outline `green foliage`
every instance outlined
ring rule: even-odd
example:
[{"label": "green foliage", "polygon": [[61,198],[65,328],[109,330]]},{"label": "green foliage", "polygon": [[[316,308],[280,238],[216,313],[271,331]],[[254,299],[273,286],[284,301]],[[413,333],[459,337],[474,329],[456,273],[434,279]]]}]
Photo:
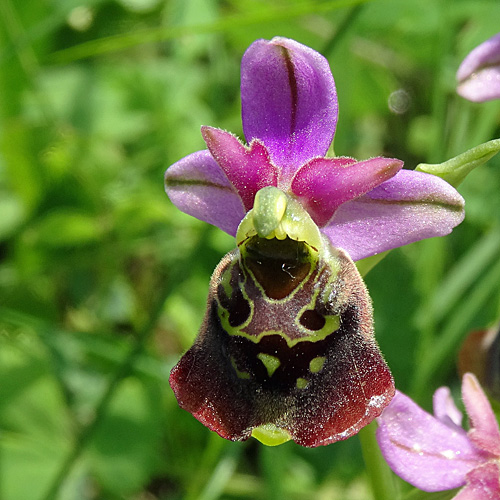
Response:
[{"label": "green foliage", "polygon": [[[327,55],[338,87],[340,118],[335,143],[335,153],[363,158],[382,154],[403,159],[408,169],[420,163],[440,163],[499,136],[500,103],[471,104],[456,96],[454,74],[461,60],[474,46],[497,32],[500,6],[496,0],[332,1],[105,0],[22,2],[2,0],[0,6],[0,497],[5,500],[82,499],[368,499],[370,495],[357,438],[312,451],[289,443],[268,450],[254,440],[242,444],[224,442],[179,408],[168,385],[168,372],[194,338],[202,319],[210,274],[222,255],[233,247],[233,239],[177,211],[162,191],[164,169],[179,158],[204,147],[198,128],[205,123],[242,134],[239,106],[239,61],[244,50],[254,39],[279,35],[295,38]],[[485,328],[500,317],[499,287],[500,279],[500,159],[496,156],[473,172],[459,187],[467,202],[465,222],[446,238],[424,241],[392,252],[366,276],[375,307],[377,338],[400,388],[429,408],[432,390],[445,383],[457,386],[455,359],[460,343],[472,328]]]}]

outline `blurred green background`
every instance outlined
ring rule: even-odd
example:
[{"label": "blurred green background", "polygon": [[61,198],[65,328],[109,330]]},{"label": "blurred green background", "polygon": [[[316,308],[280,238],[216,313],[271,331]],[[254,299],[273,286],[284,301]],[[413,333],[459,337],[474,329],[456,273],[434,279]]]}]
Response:
[{"label": "blurred green background", "polygon": [[[204,146],[200,133],[202,123],[227,129],[242,136],[239,89],[239,63],[244,50],[255,38],[291,37],[323,53],[329,60],[337,85],[340,110],[335,153],[363,158],[382,154],[403,159],[408,169],[422,162],[439,162],[500,135],[500,101],[474,105],[455,95],[455,72],[461,60],[475,46],[499,31],[500,7],[498,0],[343,1],[225,0],[1,0],[0,5],[0,494],[1,500],[98,499],[331,499],[371,499],[357,438],[319,449],[305,450],[292,443],[269,449],[252,439],[245,443],[225,442],[178,407],[168,383],[169,370],[192,343],[203,316],[209,278],[219,259],[235,245],[231,237],[176,210],[163,192],[163,173],[170,164]],[[374,302],[377,337],[399,387],[428,408],[433,390],[444,383],[457,387],[456,351],[469,330],[489,326],[500,317],[500,159],[495,158],[475,172],[459,187],[467,202],[467,220],[448,237],[424,241],[392,252],[366,278]]]}]

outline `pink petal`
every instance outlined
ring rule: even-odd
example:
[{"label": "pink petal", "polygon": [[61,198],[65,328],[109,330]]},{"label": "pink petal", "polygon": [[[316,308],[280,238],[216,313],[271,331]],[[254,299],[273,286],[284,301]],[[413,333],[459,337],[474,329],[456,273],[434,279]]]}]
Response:
[{"label": "pink petal", "polygon": [[270,41],[258,40],[249,47],[242,58],[241,69],[241,89],[243,129],[248,142],[254,139],[259,139],[266,145],[274,163],[290,173],[313,157],[325,155],[332,141],[337,122],[338,108],[335,85],[327,60],[317,52],[293,40],[277,37]]},{"label": "pink petal", "polygon": [[456,406],[451,396],[450,389],[447,387],[442,387],[437,389],[433,397],[433,409],[435,417],[447,425],[452,428],[462,428],[462,414]]},{"label": "pink petal", "polygon": [[490,404],[479,383],[476,377],[470,373],[466,373],[463,377],[462,390],[462,394],[467,413],[469,417],[471,426],[469,433],[470,440],[480,449],[493,455],[500,459],[500,433],[497,421]]},{"label": "pink petal", "polygon": [[479,45],[468,54],[461,64],[456,75],[458,81],[463,81],[479,68],[483,66],[488,66],[500,64],[500,32]]},{"label": "pink petal", "polygon": [[253,207],[254,198],[257,191],[266,186],[277,186],[278,171],[271,161],[267,149],[260,141],[254,140],[249,147],[244,146],[233,134],[214,128],[205,126],[201,128],[203,137],[212,155],[239,194],[247,211]]},{"label": "pink petal", "polygon": [[341,205],[368,192],[395,175],[403,167],[403,161],[378,157],[359,162],[348,158],[317,158],[313,159],[299,169],[291,183],[291,190],[299,199],[319,226],[324,226],[331,218],[336,209]]},{"label": "pink petal", "polygon": [[471,51],[461,64],[456,75],[459,84],[456,91],[463,97],[475,102],[480,102],[500,98],[500,32],[481,44]]},{"label": "pink petal", "polygon": [[453,500],[495,500],[500,498],[500,469],[498,463],[494,462],[489,462],[474,469],[467,474],[467,485],[455,496]]},{"label": "pink petal", "polygon": [[500,98],[500,63],[496,66],[481,68],[467,79],[460,83],[457,87],[457,93],[468,100],[475,102],[482,102]]},{"label": "pink petal", "polygon": [[407,396],[397,391],[394,398],[378,419],[377,439],[382,453],[392,470],[407,482],[424,491],[438,491],[456,488],[466,483],[465,475],[482,462],[482,456],[470,442],[465,430],[457,428],[453,429],[423,410]]},{"label": "pink petal", "polygon": [[337,210],[327,226],[322,228],[322,232],[327,235],[334,246],[342,248],[348,252],[354,261],[426,238],[446,235],[464,219],[464,200],[456,190],[445,181],[433,175],[401,169],[395,176],[361,197],[341,205]]},{"label": "pink petal", "polygon": [[168,168],[165,174],[165,190],[171,200],[181,211],[214,225],[234,236],[238,226],[245,214],[243,204],[235,189],[207,150],[193,153],[178,161]]}]

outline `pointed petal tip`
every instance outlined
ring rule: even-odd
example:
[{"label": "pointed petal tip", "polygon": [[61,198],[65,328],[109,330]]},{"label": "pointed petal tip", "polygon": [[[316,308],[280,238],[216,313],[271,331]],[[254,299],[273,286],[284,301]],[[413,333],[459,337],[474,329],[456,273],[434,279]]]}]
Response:
[{"label": "pointed petal tip", "polygon": [[213,157],[237,191],[242,200],[247,211],[252,208],[257,191],[266,186],[276,186],[279,172],[277,168],[271,161],[268,150],[260,140],[252,140],[249,146],[244,145],[237,137],[229,132],[216,128],[206,126],[202,127],[202,134],[207,146]]},{"label": "pointed petal tip", "polygon": [[244,146],[243,142],[237,136],[237,135],[229,131],[225,130],[219,128],[206,125],[202,125],[200,128],[202,136],[205,141],[206,142],[210,141],[223,140],[225,136],[230,136],[235,139],[243,146]]},{"label": "pointed petal tip", "polygon": [[300,199],[315,221],[321,227],[327,225],[337,209],[343,204],[349,201],[360,197],[396,175],[403,168],[403,161],[396,159],[380,157],[376,157],[363,161],[358,161],[344,157],[334,158],[314,158],[300,168],[295,175],[291,184],[291,190]]},{"label": "pointed petal tip", "polygon": [[471,428],[469,431],[469,436],[472,442],[480,449],[500,458],[500,432],[497,420],[488,399],[475,375],[471,373],[467,373],[463,375],[462,388],[462,394],[466,410],[470,420]]},{"label": "pointed petal tip", "polygon": [[462,82],[471,76],[475,72],[484,66],[491,66],[500,64],[500,33],[498,33],[474,48],[464,59],[457,70],[456,78],[458,82]]}]

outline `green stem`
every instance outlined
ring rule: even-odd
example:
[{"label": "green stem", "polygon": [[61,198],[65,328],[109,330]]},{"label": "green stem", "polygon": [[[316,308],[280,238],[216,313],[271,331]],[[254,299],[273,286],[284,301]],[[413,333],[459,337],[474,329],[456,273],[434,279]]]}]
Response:
[{"label": "green stem", "polygon": [[385,461],[381,453],[375,435],[377,422],[373,422],[361,430],[358,435],[361,444],[363,457],[371,486],[374,500],[396,500],[401,497],[394,480],[394,476],[391,470]]},{"label": "green stem", "polygon": [[326,57],[329,57],[334,50],[338,45],[348,31],[359,16],[363,9],[364,4],[360,3],[353,6],[349,11],[338,27],[336,31],[332,37],[327,42],[323,48],[320,52]]},{"label": "green stem", "polygon": [[433,89],[432,94],[432,114],[435,124],[439,125],[434,136],[434,141],[429,155],[431,163],[438,163],[443,161],[446,157],[448,134],[447,126],[448,118],[448,91],[444,83],[444,78],[443,74],[447,57],[452,51],[455,29],[451,22],[450,12],[452,8],[448,0],[441,0],[438,4],[440,11],[441,22],[436,34],[434,49],[435,53],[434,62],[435,60]]}]

